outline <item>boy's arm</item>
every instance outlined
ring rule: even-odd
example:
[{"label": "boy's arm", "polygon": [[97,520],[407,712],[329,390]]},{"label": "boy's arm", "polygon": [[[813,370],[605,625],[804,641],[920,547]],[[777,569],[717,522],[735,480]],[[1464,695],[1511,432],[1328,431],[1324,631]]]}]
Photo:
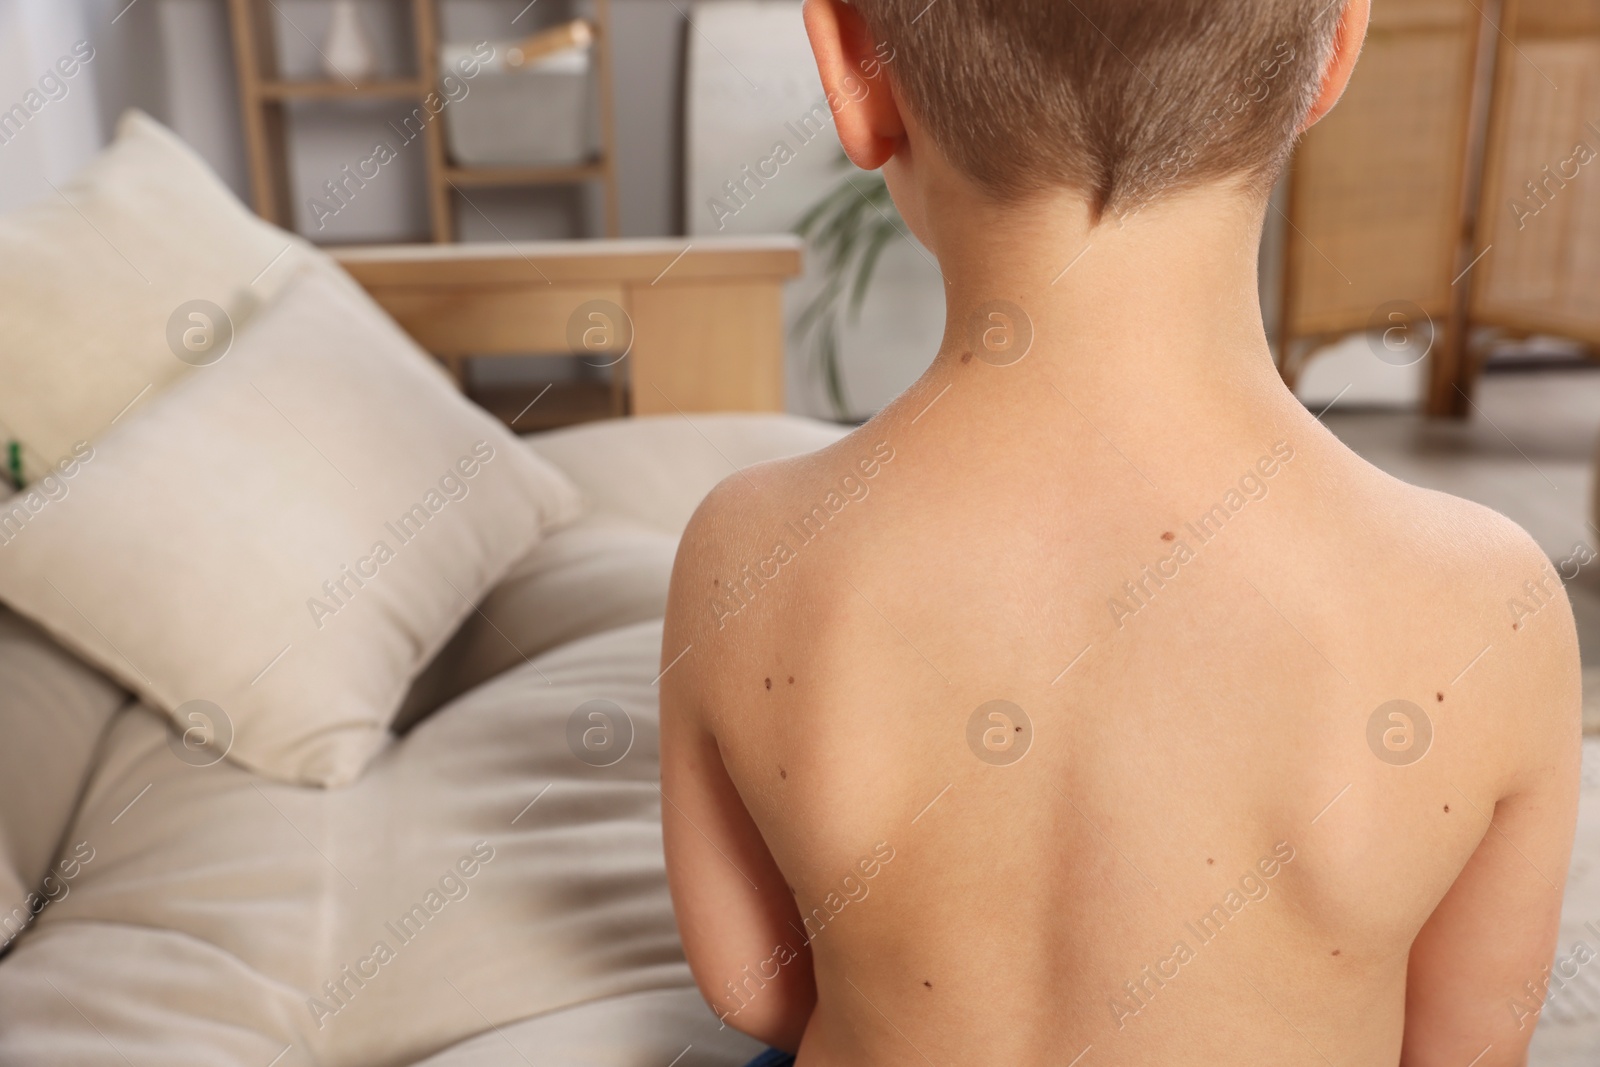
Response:
[{"label": "boy's arm", "polygon": [[703,996],[726,1024],[777,1048],[796,1051],[816,1000],[811,955],[800,930],[800,916],[784,878],[722,763],[718,742],[702,720],[706,673],[717,669],[720,634],[710,620],[709,596],[696,598],[689,591],[711,586],[704,542],[717,524],[706,516],[714,509],[709,499],[686,531],[674,571],[663,649],[663,669],[687,646],[694,646],[660,680],[662,817],[668,880],[687,959]]},{"label": "boy's arm", "polygon": [[1473,1064],[1477,1067],[1523,1067],[1542,1005],[1557,944],[1562,897],[1575,825],[1582,751],[1580,690],[1577,643],[1565,597],[1558,597],[1529,622],[1510,648],[1514,693],[1501,706],[1518,720],[1510,724],[1517,764],[1505,795],[1487,812],[1493,820],[1469,861],[1412,944],[1409,960],[1402,1067]]}]

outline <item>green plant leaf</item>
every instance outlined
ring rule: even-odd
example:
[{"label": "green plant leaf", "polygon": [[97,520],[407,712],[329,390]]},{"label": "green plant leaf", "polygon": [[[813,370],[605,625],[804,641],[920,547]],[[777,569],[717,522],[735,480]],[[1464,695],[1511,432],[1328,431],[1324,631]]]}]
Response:
[{"label": "green plant leaf", "polygon": [[810,338],[814,360],[835,413],[842,418],[852,417],[840,364],[840,310],[847,310],[850,322],[858,321],[883,252],[895,236],[904,236],[903,224],[881,173],[855,173],[842,153],[837,162],[847,171],[841,180],[802,215],[793,232],[807,239],[823,264],[824,286],[799,314],[793,331],[799,339]]}]

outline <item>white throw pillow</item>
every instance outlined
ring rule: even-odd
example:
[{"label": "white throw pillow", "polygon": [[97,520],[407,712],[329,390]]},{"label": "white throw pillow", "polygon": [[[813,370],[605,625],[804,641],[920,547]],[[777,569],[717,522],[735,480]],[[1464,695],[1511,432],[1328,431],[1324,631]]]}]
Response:
[{"label": "white throw pillow", "polygon": [[488,589],[537,542],[544,527],[577,518],[582,500],[570,481],[454,390],[440,369],[335,266],[319,262],[305,270],[239,335],[227,357],[174,383],[81,452],[49,493],[33,490],[0,504],[0,597],[174,718],[202,762],[224,747],[232,759],[267,776],[307,784],[334,785],[351,782],[381,745],[408,685]]},{"label": "white throw pillow", "polygon": [[31,481],[68,456],[75,442],[92,440],[137,399],[143,403],[190,368],[175,352],[170,333],[191,361],[197,358],[181,345],[197,326],[214,340],[231,325],[237,331],[311,255],[307,244],[255,218],[179,138],[144,114],[130,110],[118,123],[115,142],[76,176],[43,199],[0,220],[0,437],[21,442],[24,474]]}]

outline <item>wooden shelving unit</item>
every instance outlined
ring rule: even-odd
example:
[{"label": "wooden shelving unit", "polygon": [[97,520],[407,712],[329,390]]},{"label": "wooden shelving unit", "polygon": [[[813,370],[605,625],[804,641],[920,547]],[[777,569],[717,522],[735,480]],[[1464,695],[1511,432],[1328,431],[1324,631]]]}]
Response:
[{"label": "wooden shelving unit", "polygon": [[[420,103],[437,88],[439,40],[438,0],[407,0],[419,70],[415,77],[383,79],[357,84],[336,80],[285,80],[279,66],[272,20],[277,15],[270,0],[229,0],[230,12],[254,208],[263,219],[288,229],[293,229],[293,190],[288,164],[289,104],[311,101],[414,100]],[[442,124],[450,119],[447,111],[425,125],[426,180],[432,237],[437,243],[456,240],[457,198],[463,189],[530,187],[598,183],[602,189],[605,235],[619,235],[619,208],[616,179],[612,44],[609,0],[592,0],[597,31],[594,52],[601,146],[598,157],[580,165],[543,167],[462,167],[448,158]]]}]

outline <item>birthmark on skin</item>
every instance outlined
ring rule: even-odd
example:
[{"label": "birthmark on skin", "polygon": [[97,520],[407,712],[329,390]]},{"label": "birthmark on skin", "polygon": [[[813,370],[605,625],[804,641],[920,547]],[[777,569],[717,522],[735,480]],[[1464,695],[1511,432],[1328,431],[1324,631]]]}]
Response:
[{"label": "birthmark on skin", "polygon": [[1332,951],[1332,956],[1339,956],[1342,950],[1336,949]]},{"label": "birthmark on skin", "polygon": [[1176,536],[1174,532],[1164,532],[1161,536],[1161,540],[1168,542],[1174,541]]},{"label": "birthmark on skin", "polygon": [[1208,865],[1214,865],[1214,858],[1210,858],[1208,857],[1206,861]]},{"label": "birthmark on skin", "polygon": [[1450,813],[1450,808],[1447,803],[1443,808],[1445,813]]},{"label": "birthmark on skin", "polygon": [[770,691],[772,687],[772,681],[770,677],[765,679],[765,688]]},{"label": "birthmark on skin", "polygon": [[787,680],[790,685],[795,684],[795,679],[793,676],[789,676]]},{"label": "birthmark on skin", "polygon": [[985,763],[998,767],[1010,766],[1024,757],[1030,747],[1034,735],[1030,718],[1022,708],[1007,700],[992,700],[974,710],[967,722],[966,739],[973,754]]},{"label": "birthmark on skin", "polygon": [[1445,698],[1443,692],[1436,692],[1436,700],[1439,702],[1443,702]]},{"label": "birthmark on skin", "polygon": [[929,989],[933,989],[931,981],[924,980],[923,985]]},{"label": "birthmark on skin", "polygon": [[1512,625],[1512,629],[1515,631],[1520,629],[1520,623],[1514,622]]},{"label": "birthmark on skin", "polygon": [[964,365],[970,363],[973,357],[973,353],[971,351],[967,351],[962,356],[960,362]]},{"label": "birthmark on skin", "polygon": [[787,774],[786,770],[780,767],[780,778],[787,780]]}]

